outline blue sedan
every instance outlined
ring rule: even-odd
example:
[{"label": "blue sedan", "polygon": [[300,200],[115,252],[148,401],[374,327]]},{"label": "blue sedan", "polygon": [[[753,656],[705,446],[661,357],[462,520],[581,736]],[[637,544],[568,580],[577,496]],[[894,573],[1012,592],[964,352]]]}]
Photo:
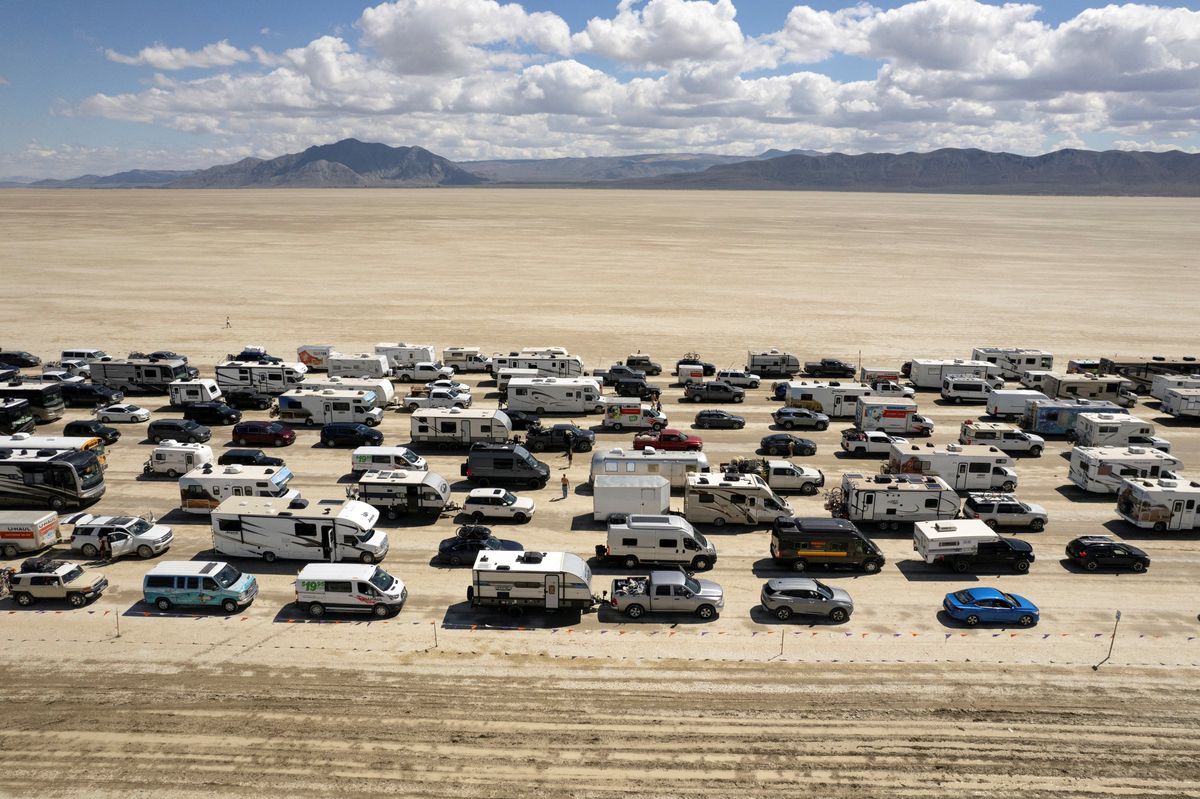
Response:
[{"label": "blue sedan", "polygon": [[981,623],[1015,623],[1021,626],[1030,626],[1038,622],[1040,614],[1038,608],[1027,599],[1018,595],[1003,592],[998,589],[980,587],[965,589],[947,594],[943,603],[944,610],[954,619],[965,622],[969,626],[975,626]]}]

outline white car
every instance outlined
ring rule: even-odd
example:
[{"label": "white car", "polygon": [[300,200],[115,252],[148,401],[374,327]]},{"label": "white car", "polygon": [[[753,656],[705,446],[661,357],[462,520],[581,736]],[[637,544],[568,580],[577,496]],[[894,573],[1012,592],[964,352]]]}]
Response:
[{"label": "white car", "polygon": [[759,387],[762,378],[758,375],[741,370],[719,370],[716,375],[716,380],[728,383],[735,386],[754,389]]},{"label": "white car", "polygon": [[472,388],[467,384],[446,379],[442,379],[429,382],[425,384],[425,388],[429,390],[438,389],[446,389],[453,392],[464,393],[470,394]]},{"label": "white car", "polygon": [[95,414],[98,420],[104,423],[119,422],[149,422],[151,412],[138,406],[130,404],[114,404],[96,409]]},{"label": "white car", "polygon": [[496,519],[509,519],[521,523],[529,521],[535,513],[535,504],[532,499],[515,495],[503,488],[480,488],[471,490],[463,503],[463,513],[477,523],[487,518]]},{"label": "white car", "polygon": [[62,370],[47,370],[42,373],[40,379],[45,382],[74,383],[83,383],[84,379],[82,376],[74,375]]},{"label": "white car", "polygon": [[157,524],[150,520],[131,516],[96,516],[86,513],[79,513],[66,518],[63,522],[75,525],[70,541],[71,547],[87,557],[94,558],[100,553],[100,540],[106,536],[110,544],[112,557],[135,554],[146,560],[167,550],[173,541],[173,532],[169,526]]}]

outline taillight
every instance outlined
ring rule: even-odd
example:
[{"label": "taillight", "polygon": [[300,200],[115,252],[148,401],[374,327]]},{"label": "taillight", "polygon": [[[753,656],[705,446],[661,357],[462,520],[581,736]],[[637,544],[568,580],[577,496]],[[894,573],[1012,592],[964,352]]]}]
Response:
[{"label": "taillight", "polygon": [[617,598],[614,595],[610,601],[612,606],[615,608],[618,604]]},{"label": "taillight", "polygon": [[1085,550],[1080,550],[1077,554],[1078,556],[1083,557],[1087,555],[1087,551]]}]

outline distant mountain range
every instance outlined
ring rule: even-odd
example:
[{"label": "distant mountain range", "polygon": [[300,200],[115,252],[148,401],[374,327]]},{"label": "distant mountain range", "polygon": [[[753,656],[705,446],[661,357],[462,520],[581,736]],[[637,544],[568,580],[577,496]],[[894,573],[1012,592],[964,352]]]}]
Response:
[{"label": "distant mountain range", "polygon": [[845,155],[804,150],[769,150],[754,157],[679,153],[600,157],[453,162],[419,147],[397,147],[349,139],[268,160],[253,158],[194,172],[134,170],[113,175],[2,184],[6,187],[45,188],[318,188],[553,185],[604,188],[810,190],[1000,194],[1200,196],[1200,156],[1176,151],[1160,153],[1147,152],[1063,150],[1032,157],[970,149],[944,149],[923,153]]}]

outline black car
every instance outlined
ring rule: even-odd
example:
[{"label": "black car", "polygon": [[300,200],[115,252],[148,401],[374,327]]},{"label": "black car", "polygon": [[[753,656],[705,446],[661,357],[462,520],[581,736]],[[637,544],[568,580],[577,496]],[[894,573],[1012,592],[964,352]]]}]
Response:
[{"label": "black car", "polygon": [[533,426],[540,425],[540,418],[535,414],[528,412],[504,409],[504,412],[509,419],[513,430],[526,430]]},{"label": "black car", "polygon": [[270,355],[263,350],[255,349],[244,349],[243,351],[233,356],[230,360],[264,363],[282,363],[282,358]]},{"label": "black car", "polygon": [[25,351],[14,351],[0,350],[0,365],[5,365],[20,368],[25,368],[34,367],[40,365],[41,359],[37,356]]},{"label": "black car", "polygon": [[1090,571],[1094,571],[1103,568],[1126,568],[1136,572],[1142,572],[1149,568],[1150,558],[1144,551],[1138,548],[1115,540],[1107,536],[1083,536],[1073,540],[1065,547],[1066,555],[1075,563]]},{"label": "black car", "polygon": [[479,552],[484,551],[523,551],[523,545],[515,541],[494,538],[490,534],[485,538],[474,537],[466,538],[458,536],[445,539],[439,544],[438,553],[435,559],[439,563],[443,563],[452,566],[473,565]]},{"label": "black car", "polygon": [[222,402],[197,402],[184,406],[182,413],[184,418],[208,425],[226,425],[235,424],[241,420],[242,416],[241,411],[237,410]]},{"label": "black car", "polygon": [[377,430],[364,424],[356,423],[331,423],[323,426],[320,435],[320,443],[327,447],[350,446],[377,446],[382,445],[384,438],[383,434]]},{"label": "black car", "polygon": [[702,368],[703,377],[714,376],[716,372],[716,368],[715,364],[701,361],[697,353],[688,353],[676,363],[676,373],[678,374],[680,367],[689,366],[694,367],[698,366]]},{"label": "black car", "polygon": [[640,399],[654,401],[659,399],[661,395],[661,388],[657,385],[650,383],[643,379],[618,379],[614,385],[614,390],[617,396],[626,397],[636,397]]},{"label": "black car", "polygon": [[281,467],[286,465],[283,459],[266,455],[261,449],[229,449],[222,453],[218,459],[218,465],[227,465],[231,464],[257,466]]},{"label": "black car", "polygon": [[147,430],[147,438],[157,444],[167,440],[191,443],[205,442],[211,439],[211,431],[206,427],[188,419],[161,419],[149,423]]},{"label": "black car", "polygon": [[745,427],[745,421],[744,417],[732,414],[724,410],[718,409],[701,410],[695,417],[694,426],[703,429],[714,429],[718,428],[735,429],[741,429]]},{"label": "black car", "polygon": [[525,445],[530,450],[537,452],[548,450],[553,451],[565,451],[567,447],[567,437],[570,436],[573,452],[588,452],[594,447],[595,439],[595,432],[586,430],[568,422],[547,427],[540,426],[528,428]]},{"label": "black car", "polygon": [[63,437],[100,437],[106,445],[114,444],[121,436],[121,432],[114,428],[103,424],[95,420],[76,420],[66,424],[63,431]]},{"label": "black car", "polygon": [[264,410],[270,408],[272,404],[272,398],[267,395],[258,394],[252,391],[245,391],[241,392],[233,391],[226,391],[223,396],[225,403],[234,408],[244,408],[248,409],[253,408]]},{"label": "black car", "polygon": [[76,383],[66,382],[60,384],[65,403],[69,406],[78,407],[94,407],[119,403],[124,399],[123,393],[117,390],[105,386],[88,383]]},{"label": "black car", "polygon": [[766,436],[760,441],[760,447],[766,454],[777,455],[797,455],[810,456],[816,454],[816,443],[809,439],[802,438],[789,433],[779,433]]}]

